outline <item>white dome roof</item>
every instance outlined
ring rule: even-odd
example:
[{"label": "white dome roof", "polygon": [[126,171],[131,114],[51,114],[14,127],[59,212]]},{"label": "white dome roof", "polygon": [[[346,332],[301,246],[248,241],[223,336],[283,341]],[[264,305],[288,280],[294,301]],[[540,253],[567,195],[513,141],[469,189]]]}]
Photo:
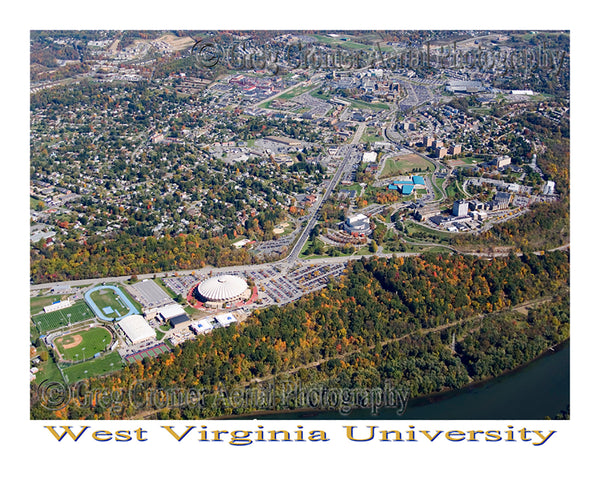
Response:
[{"label": "white dome roof", "polygon": [[248,289],[248,285],[244,279],[238,276],[230,275],[224,275],[211,278],[205,281],[198,286],[198,293],[203,297],[209,300],[216,301],[221,301],[233,298],[243,293]]}]

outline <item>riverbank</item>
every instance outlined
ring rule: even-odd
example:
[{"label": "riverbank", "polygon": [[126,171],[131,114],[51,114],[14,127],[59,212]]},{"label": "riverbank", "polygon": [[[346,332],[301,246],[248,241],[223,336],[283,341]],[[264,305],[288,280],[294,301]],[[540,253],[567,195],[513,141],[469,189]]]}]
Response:
[{"label": "riverbank", "polygon": [[534,359],[518,367],[499,376],[476,381],[455,390],[440,392],[409,400],[406,410],[399,416],[396,408],[383,408],[374,416],[370,408],[353,410],[347,414],[343,414],[334,409],[320,410],[309,408],[278,410],[264,410],[237,416],[222,416],[213,419],[255,419],[288,420],[305,418],[318,420],[365,419],[401,419],[405,420],[422,419],[440,420],[461,419],[543,419],[547,417],[553,417],[570,404],[570,338],[562,343],[551,347]]}]

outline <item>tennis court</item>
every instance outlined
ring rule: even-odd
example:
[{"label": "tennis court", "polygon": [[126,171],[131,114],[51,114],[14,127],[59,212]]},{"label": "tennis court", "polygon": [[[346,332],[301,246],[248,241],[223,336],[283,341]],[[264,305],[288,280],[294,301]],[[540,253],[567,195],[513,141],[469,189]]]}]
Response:
[{"label": "tennis court", "polygon": [[162,343],[152,347],[135,353],[127,356],[124,358],[131,363],[136,362],[141,362],[144,358],[148,358],[155,357],[163,353],[170,351],[166,344]]}]

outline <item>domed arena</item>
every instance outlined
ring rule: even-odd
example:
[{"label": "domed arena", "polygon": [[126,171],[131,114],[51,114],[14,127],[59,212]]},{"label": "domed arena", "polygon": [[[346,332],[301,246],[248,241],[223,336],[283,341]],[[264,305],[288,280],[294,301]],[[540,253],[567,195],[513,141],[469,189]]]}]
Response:
[{"label": "domed arena", "polygon": [[247,283],[243,278],[233,275],[222,275],[206,280],[197,286],[197,296],[207,307],[218,308],[224,303],[230,303],[248,299],[252,295]]}]

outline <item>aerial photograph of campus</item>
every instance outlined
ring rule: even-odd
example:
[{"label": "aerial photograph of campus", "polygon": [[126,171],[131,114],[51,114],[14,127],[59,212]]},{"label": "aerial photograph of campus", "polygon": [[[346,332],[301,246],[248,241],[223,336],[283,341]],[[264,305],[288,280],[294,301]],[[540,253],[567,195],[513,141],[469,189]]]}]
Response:
[{"label": "aerial photograph of campus", "polygon": [[184,31],[178,30],[31,30],[30,35],[30,287],[30,418],[35,420],[340,419],[570,419],[570,32],[549,30],[255,30]]}]

